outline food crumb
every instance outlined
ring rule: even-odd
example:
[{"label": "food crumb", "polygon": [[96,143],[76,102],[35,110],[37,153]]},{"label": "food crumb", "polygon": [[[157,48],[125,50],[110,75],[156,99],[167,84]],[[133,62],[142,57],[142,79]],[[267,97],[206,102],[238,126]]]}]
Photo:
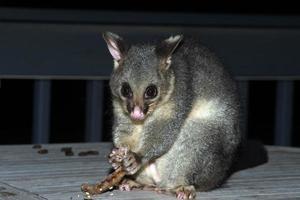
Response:
[{"label": "food crumb", "polygon": [[6,197],[15,196],[16,196],[16,194],[11,192],[7,192],[3,191],[5,192],[0,192],[0,196]]},{"label": "food crumb", "polygon": [[48,150],[46,149],[41,149],[37,152],[40,154],[47,154],[48,152]]},{"label": "food crumb", "polygon": [[64,152],[65,154],[65,156],[73,156],[74,154],[73,150],[72,152],[72,147],[63,147],[62,149],[61,147],[61,152]]},{"label": "food crumb", "polygon": [[90,150],[88,151],[83,151],[78,153],[78,156],[82,156],[95,155],[99,155],[99,152],[98,151]]},{"label": "food crumb", "polygon": [[6,188],[1,186],[0,189],[0,191],[5,190],[6,190]]},{"label": "food crumb", "polygon": [[87,192],[85,192],[85,195],[84,200],[92,200],[92,199],[89,193]]},{"label": "food crumb", "polygon": [[39,144],[35,144],[31,147],[34,149],[41,149],[43,147]]}]

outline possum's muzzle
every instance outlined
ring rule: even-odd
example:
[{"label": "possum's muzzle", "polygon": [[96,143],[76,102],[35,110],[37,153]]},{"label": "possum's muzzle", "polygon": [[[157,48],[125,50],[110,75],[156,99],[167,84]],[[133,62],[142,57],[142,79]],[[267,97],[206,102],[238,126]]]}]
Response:
[{"label": "possum's muzzle", "polygon": [[128,100],[126,103],[124,108],[131,119],[132,120],[136,122],[142,122],[154,111],[156,106],[156,102],[142,101],[143,100],[138,101],[132,100]]},{"label": "possum's muzzle", "polygon": [[132,106],[129,104],[127,104],[127,110],[129,114],[131,119],[135,121],[141,121],[145,120],[145,119],[149,113],[148,114],[149,108],[149,106],[148,105],[140,106],[136,105]]},{"label": "possum's muzzle", "polygon": [[140,121],[145,119],[145,115],[143,111],[139,106],[135,106],[134,108],[130,113],[130,117],[134,120]]}]

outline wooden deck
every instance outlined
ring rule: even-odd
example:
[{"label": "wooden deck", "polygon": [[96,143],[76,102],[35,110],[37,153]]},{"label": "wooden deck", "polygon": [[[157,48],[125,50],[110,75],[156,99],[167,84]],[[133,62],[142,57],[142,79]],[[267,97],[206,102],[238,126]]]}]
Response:
[{"label": "wooden deck", "polygon": [[[83,200],[80,190],[80,185],[85,182],[93,183],[102,179],[108,171],[110,166],[107,162],[106,156],[111,148],[111,143],[87,143],[85,144],[65,144],[43,145],[43,148],[48,149],[48,154],[41,154],[37,153],[38,149],[33,149],[31,145],[16,145],[0,146],[0,199],[29,200],[47,199],[60,200]],[[300,149],[294,148],[272,147],[268,147],[269,159],[268,163],[260,166],[234,173],[224,186],[210,192],[197,193],[197,199],[295,199],[300,198]],[[123,192],[115,190],[98,196],[93,199],[129,199],[133,200],[142,199],[174,199],[176,198],[145,191]],[[94,150],[99,151],[99,155],[81,156],[77,156],[80,151]],[[72,147],[75,156],[66,156],[61,150],[62,147]]]}]

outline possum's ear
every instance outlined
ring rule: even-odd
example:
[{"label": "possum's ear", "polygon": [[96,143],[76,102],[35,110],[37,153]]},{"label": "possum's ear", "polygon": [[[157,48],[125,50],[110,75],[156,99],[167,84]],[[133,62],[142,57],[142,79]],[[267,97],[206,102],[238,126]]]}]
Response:
[{"label": "possum's ear", "polygon": [[119,66],[120,62],[124,57],[127,49],[125,43],[121,37],[116,34],[109,32],[104,32],[103,35],[103,37],[107,44],[109,51],[112,56],[114,60],[114,67],[115,69]]},{"label": "possum's ear", "polygon": [[161,42],[156,48],[156,53],[158,57],[162,59],[161,67],[167,70],[171,64],[171,59],[172,55],[180,43],[183,38],[183,35],[175,35],[177,36],[172,36]]}]

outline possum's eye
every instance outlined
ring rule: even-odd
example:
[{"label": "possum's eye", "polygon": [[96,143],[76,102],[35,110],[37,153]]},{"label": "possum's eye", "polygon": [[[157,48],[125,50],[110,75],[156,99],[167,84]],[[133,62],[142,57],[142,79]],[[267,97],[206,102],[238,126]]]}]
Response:
[{"label": "possum's eye", "polygon": [[147,87],[144,94],[145,99],[152,99],[156,97],[158,93],[157,91],[157,87],[155,85],[151,85]]},{"label": "possum's eye", "polygon": [[121,89],[121,95],[126,98],[132,98],[133,94],[131,89],[128,83],[123,83]]}]

